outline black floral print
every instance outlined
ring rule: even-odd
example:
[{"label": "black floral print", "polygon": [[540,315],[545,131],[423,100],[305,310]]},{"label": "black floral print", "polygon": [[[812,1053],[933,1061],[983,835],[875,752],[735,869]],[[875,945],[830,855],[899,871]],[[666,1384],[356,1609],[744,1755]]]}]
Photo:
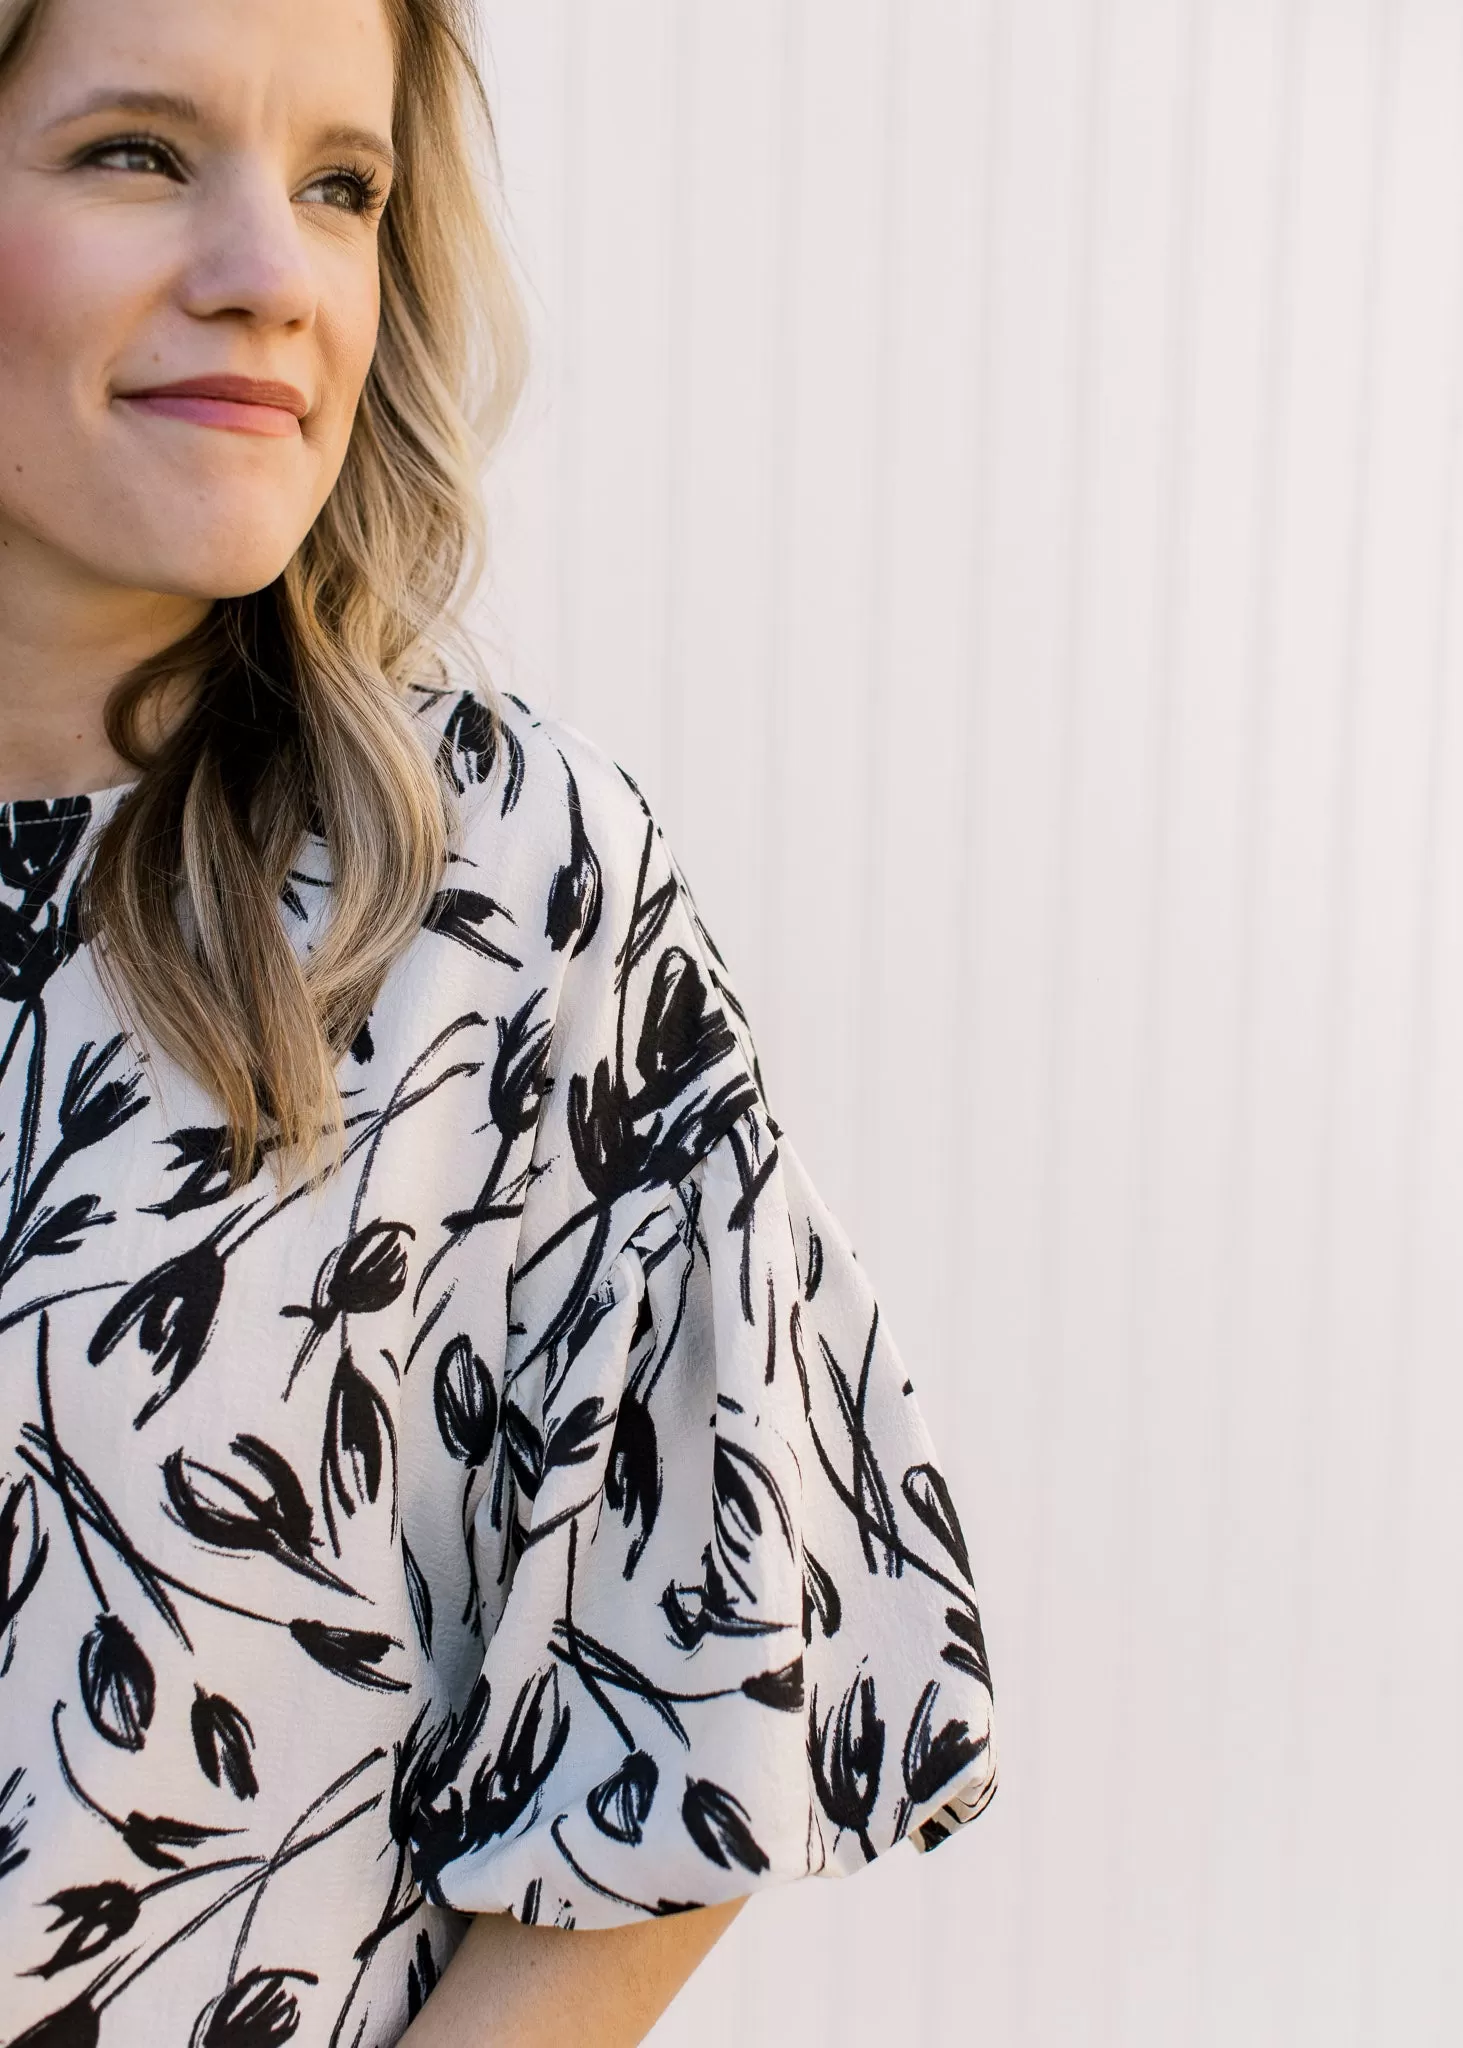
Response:
[{"label": "black floral print", "polygon": [[[230,1190],[217,1112],[184,1073],[143,1053],[109,1003],[77,919],[77,887],[96,826],[125,792],[0,807],[0,2037],[10,2044],[392,2044],[422,2006],[474,1910],[581,1928],[670,1913],[804,1875],[850,1873],[905,1838],[927,1850],[979,1811],[995,1787],[989,1671],[960,1519],[867,1277],[768,1107],[745,1015],[675,860],[633,781],[578,734],[510,699],[497,729],[473,695],[435,692],[420,707],[463,811],[444,885],[341,1066],[348,1123],[341,1171],[282,1191],[262,1155],[247,1186]],[[324,844],[307,842],[280,905],[296,945],[312,945],[330,900]]]}]

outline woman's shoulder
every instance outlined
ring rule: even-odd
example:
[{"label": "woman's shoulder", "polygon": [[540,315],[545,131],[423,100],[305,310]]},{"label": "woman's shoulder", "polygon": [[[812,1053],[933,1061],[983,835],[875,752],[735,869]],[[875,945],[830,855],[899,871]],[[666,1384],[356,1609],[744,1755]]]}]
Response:
[{"label": "woman's shoulder", "polygon": [[419,713],[435,732],[441,765],[458,798],[461,840],[465,853],[489,839],[501,853],[504,838],[560,859],[564,840],[588,839],[597,858],[618,864],[622,855],[636,861],[646,830],[655,830],[647,802],[632,775],[604,749],[571,724],[511,692],[497,691],[491,699],[479,689],[465,687],[437,692]]}]

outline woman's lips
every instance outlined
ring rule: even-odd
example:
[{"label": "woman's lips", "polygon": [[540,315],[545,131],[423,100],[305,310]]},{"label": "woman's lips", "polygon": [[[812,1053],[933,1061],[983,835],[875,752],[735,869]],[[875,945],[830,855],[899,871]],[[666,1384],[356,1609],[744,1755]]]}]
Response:
[{"label": "woman's lips", "polygon": [[299,421],[309,407],[302,393],[287,384],[228,375],[195,378],[119,395],[130,405],[143,412],[157,414],[220,430],[273,437],[286,437],[299,434]]}]

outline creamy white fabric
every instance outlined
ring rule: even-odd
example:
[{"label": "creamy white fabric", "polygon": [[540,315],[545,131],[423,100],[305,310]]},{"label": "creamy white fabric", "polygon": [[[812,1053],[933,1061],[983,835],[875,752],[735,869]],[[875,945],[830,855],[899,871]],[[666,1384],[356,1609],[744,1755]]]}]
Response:
[{"label": "creamy white fabric", "polygon": [[[0,2030],[7,2041],[232,2047],[395,2042],[476,1909],[583,1928],[728,1898],[787,1878],[852,1871],[906,1837],[927,1848],[979,1811],[995,1786],[988,1669],[959,1519],[866,1275],[766,1105],[745,1018],[674,860],[632,781],[580,736],[510,700],[500,732],[470,694],[424,703],[463,806],[459,849],[419,939],[397,965],[341,1070],[351,1124],[345,1168],[318,1188],[280,1192],[267,1167],[229,1193],[215,1108],[178,1070],[142,1056],[106,1000],[76,924],[74,888],[99,820],[125,793],[0,808]],[[307,845],[281,910],[304,947],[329,909],[324,846]]]}]

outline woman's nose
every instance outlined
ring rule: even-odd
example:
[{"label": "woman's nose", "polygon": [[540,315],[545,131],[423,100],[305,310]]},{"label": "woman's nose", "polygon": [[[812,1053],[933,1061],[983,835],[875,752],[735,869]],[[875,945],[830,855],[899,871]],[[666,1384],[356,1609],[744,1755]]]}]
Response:
[{"label": "woman's nose", "polygon": [[317,282],[293,202],[286,192],[274,190],[268,180],[239,177],[205,198],[195,218],[196,244],[184,278],[184,305],[197,318],[233,315],[263,326],[287,326],[310,322],[318,301]]}]

